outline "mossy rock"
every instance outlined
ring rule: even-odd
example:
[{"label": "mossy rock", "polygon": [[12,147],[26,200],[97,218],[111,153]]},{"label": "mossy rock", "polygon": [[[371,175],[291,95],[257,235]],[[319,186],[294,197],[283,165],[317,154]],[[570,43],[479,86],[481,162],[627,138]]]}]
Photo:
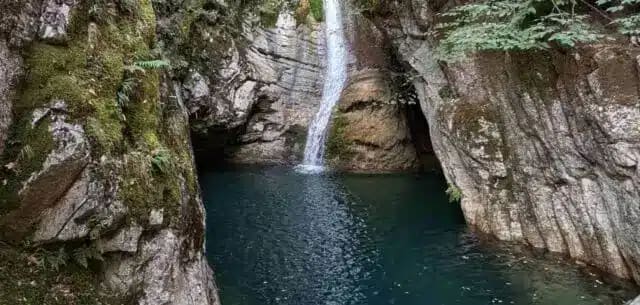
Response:
[{"label": "mossy rock", "polygon": [[340,113],[334,113],[331,124],[326,141],[326,146],[325,157],[332,163],[339,166],[342,160],[349,160],[354,154],[350,147],[351,143],[345,136],[346,131],[349,126],[349,123],[346,117]]}]

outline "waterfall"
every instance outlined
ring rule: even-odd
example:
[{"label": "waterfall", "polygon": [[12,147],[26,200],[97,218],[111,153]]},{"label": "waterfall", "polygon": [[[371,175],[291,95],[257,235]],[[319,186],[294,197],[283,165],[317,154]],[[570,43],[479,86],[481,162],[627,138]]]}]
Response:
[{"label": "waterfall", "polygon": [[327,130],[333,108],[339,100],[347,78],[347,54],[341,9],[339,0],[324,0],[324,4],[326,47],[327,51],[326,53],[327,63],[321,103],[320,107],[315,117],[309,127],[305,150],[303,163],[300,167],[302,170],[315,172],[323,170],[323,160]]}]

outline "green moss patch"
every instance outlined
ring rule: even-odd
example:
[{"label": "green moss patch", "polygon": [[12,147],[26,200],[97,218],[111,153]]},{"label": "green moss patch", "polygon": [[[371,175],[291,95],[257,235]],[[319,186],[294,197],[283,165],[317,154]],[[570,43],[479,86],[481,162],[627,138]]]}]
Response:
[{"label": "green moss patch", "polygon": [[311,13],[315,20],[320,22],[324,20],[324,15],[323,0],[310,0],[310,9]]},{"label": "green moss patch", "polygon": [[353,154],[350,148],[351,142],[345,138],[345,133],[349,125],[348,121],[343,114],[338,113],[334,114],[329,132],[326,142],[326,156],[328,160],[335,159],[339,160],[341,159],[346,160],[350,158]]}]

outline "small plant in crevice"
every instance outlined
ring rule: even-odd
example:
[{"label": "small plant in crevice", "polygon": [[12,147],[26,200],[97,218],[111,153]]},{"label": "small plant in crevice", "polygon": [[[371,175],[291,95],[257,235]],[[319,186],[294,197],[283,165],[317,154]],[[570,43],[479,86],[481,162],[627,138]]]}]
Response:
[{"label": "small plant in crevice", "polygon": [[170,153],[164,149],[160,149],[153,152],[151,158],[151,163],[154,170],[162,174],[167,174],[170,170],[172,166],[171,157]]},{"label": "small plant in crevice", "polygon": [[94,21],[101,23],[111,23],[120,15],[125,14],[123,15],[136,16],[140,11],[140,1],[136,0],[118,0],[113,3],[112,1],[102,0],[88,0],[87,3],[88,10],[87,12],[89,17]]},{"label": "small plant in crevice", "polygon": [[622,14],[622,16],[614,19],[610,19],[611,23],[615,25],[620,33],[627,35],[636,36],[640,35],[640,12],[640,0],[598,0],[595,4],[605,8],[606,12],[613,14]]},{"label": "small plant in crevice", "polygon": [[[137,74],[145,74],[147,70],[169,69],[171,66],[169,62],[165,60],[150,60],[146,61],[137,61],[130,65],[124,66],[125,75],[116,94],[116,99],[118,106],[122,109],[126,108],[130,102],[131,96],[135,91],[138,85],[139,81]],[[121,114],[121,119],[126,120],[125,114]]]},{"label": "small plant in crevice", "polygon": [[169,69],[171,66],[169,61],[165,60],[149,60],[145,61],[135,61],[134,66],[141,68],[145,70],[146,70]]},{"label": "small plant in crevice", "polygon": [[132,77],[128,77],[123,80],[117,92],[117,103],[120,108],[125,108],[130,101],[130,97],[134,90],[137,84],[136,78]]},{"label": "small plant in crevice", "polygon": [[31,145],[27,144],[23,146],[18,155],[17,161],[20,162],[32,159],[34,155],[33,149],[32,149]]},{"label": "small plant in crevice", "polygon": [[120,0],[117,2],[119,10],[126,13],[130,15],[136,14],[139,10],[139,1],[135,0]]},{"label": "small plant in crevice", "polygon": [[91,246],[85,246],[74,249],[72,253],[72,257],[75,262],[79,265],[86,269],[88,266],[90,260],[99,261],[103,261],[104,259],[101,252],[94,246],[90,245]]},{"label": "small plant in crevice", "polygon": [[355,0],[354,3],[356,7],[357,10],[364,13],[373,13],[379,10],[383,5],[383,1],[381,0]]},{"label": "small plant in crevice", "polygon": [[89,267],[89,261],[93,260],[98,261],[103,261],[103,257],[100,251],[94,245],[84,245],[74,249],[70,252],[63,246],[55,250],[38,249],[34,254],[29,257],[29,261],[33,264],[56,271],[59,271],[61,267],[67,266],[68,264],[73,262],[86,269]]},{"label": "small plant in crevice", "polygon": [[447,196],[448,194],[449,202],[459,202],[462,198],[462,194],[461,190],[454,185],[453,184],[449,184],[447,189],[446,192]]},{"label": "small plant in crevice", "polygon": [[69,259],[69,255],[67,253],[64,248],[60,247],[57,251],[47,252],[42,253],[42,263],[46,268],[50,268],[55,271],[59,271],[59,269],[67,264]]}]

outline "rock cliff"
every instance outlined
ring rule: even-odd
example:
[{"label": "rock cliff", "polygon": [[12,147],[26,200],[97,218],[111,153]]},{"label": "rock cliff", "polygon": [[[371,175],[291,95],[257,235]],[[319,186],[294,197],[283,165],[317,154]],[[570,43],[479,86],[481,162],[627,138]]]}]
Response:
[{"label": "rock cliff", "polygon": [[[322,25],[309,17],[304,23],[295,18],[293,11],[285,10],[278,15],[275,24],[265,24],[249,11],[241,13],[240,33],[232,37],[224,37],[216,32],[221,30],[215,25],[206,25],[207,20],[201,20],[191,36],[193,40],[205,40],[202,45],[192,46],[190,53],[185,56],[192,63],[185,74],[183,85],[183,93],[199,146],[204,150],[201,159],[204,163],[216,156],[211,151],[223,150],[224,157],[233,163],[297,163],[302,159],[308,126],[319,105],[321,96],[324,50],[324,34]],[[195,56],[212,49],[218,49],[220,54],[194,60]],[[221,42],[226,42],[225,48],[221,49]]]},{"label": "rock cliff", "polygon": [[415,77],[413,82],[418,93],[422,109],[429,123],[433,145],[449,183],[462,193],[462,208],[469,224],[500,239],[523,242],[532,246],[566,254],[577,260],[591,264],[618,276],[640,282],[640,240],[636,232],[640,229],[640,171],[638,165],[640,158],[639,49],[621,40],[582,47],[574,50],[556,50],[535,52],[479,54],[459,63],[446,65],[435,61],[434,46],[438,43],[428,34],[433,28],[434,15],[445,3],[403,0],[391,3],[383,10],[389,15],[373,17],[395,43],[400,58]]},{"label": "rock cliff", "polygon": [[[190,62],[182,80],[185,103],[189,109],[201,161],[225,159],[234,163],[283,164],[298,164],[302,159],[308,126],[319,107],[324,74],[325,48],[324,25],[311,15],[300,17],[305,1],[300,1],[296,9],[284,8],[272,24],[266,24],[249,11],[242,11],[241,31],[234,36],[222,35],[220,28],[208,19],[199,19],[189,41],[205,41],[190,48],[184,59]],[[418,169],[419,163],[408,120],[408,99],[396,83],[401,83],[390,59],[391,44],[369,20],[356,14],[348,14],[348,38],[350,47],[349,84],[340,106],[336,111],[328,140],[328,161],[334,168],[353,171],[389,171]],[[224,6],[211,7],[208,14],[218,16]]]},{"label": "rock cliff", "polygon": [[120,304],[124,302],[139,304],[217,304],[217,294],[210,269],[203,255],[204,215],[194,168],[186,109],[179,95],[180,88],[171,81],[157,58],[156,15],[150,1],[83,1],[32,0],[28,1],[1,1],[0,41],[0,133],[2,160],[0,197],[0,299],[7,304],[39,304],[45,299],[55,304]]},{"label": "rock cliff", "polygon": [[[412,110],[409,103],[415,103],[415,99],[400,86],[406,82],[401,71],[395,70],[391,43],[380,30],[369,20],[358,14],[347,14],[347,36],[350,49],[350,58],[348,82],[332,117],[331,129],[327,138],[327,161],[334,168],[342,170],[364,172],[407,171],[418,169],[419,161],[409,125],[408,112]],[[354,10],[347,6],[346,10]]]}]

